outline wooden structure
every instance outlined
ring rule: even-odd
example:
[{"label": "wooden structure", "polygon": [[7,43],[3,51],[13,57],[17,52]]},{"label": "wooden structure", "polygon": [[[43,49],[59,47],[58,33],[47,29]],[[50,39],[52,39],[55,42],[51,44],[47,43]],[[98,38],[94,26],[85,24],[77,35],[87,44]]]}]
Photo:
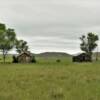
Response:
[{"label": "wooden structure", "polygon": [[91,62],[92,61],[91,56],[87,55],[89,54],[84,53],[80,53],[80,54],[75,55],[72,57],[72,61],[75,62]]},{"label": "wooden structure", "polygon": [[24,52],[18,55],[18,62],[23,63],[31,63],[32,59],[32,55],[28,52]]},{"label": "wooden structure", "polygon": [[16,56],[14,54],[13,58],[13,62],[16,63],[31,63],[36,62],[34,56],[29,52],[24,52]]}]

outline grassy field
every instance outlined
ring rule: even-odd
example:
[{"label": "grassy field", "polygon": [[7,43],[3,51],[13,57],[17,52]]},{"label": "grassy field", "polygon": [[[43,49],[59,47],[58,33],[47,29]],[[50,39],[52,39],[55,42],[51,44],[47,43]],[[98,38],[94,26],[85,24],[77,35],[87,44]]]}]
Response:
[{"label": "grassy field", "polygon": [[56,59],[47,59],[37,58],[38,62],[35,64],[0,64],[0,100],[100,100],[100,62],[86,63],[72,63],[70,59],[65,59],[63,58],[59,64],[58,62],[57,64]]}]

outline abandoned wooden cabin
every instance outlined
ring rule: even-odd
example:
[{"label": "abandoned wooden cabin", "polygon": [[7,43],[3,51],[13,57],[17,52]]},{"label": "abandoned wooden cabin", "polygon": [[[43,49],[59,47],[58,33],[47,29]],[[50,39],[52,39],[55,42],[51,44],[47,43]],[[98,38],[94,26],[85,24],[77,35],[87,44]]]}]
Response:
[{"label": "abandoned wooden cabin", "polygon": [[24,52],[16,56],[14,54],[13,58],[13,62],[16,63],[29,63],[36,62],[35,59],[35,57],[29,52]]},{"label": "abandoned wooden cabin", "polygon": [[85,53],[82,53],[75,55],[72,57],[72,61],[75,62],[91,62],[92,61],[91,57],[87,54]]}]

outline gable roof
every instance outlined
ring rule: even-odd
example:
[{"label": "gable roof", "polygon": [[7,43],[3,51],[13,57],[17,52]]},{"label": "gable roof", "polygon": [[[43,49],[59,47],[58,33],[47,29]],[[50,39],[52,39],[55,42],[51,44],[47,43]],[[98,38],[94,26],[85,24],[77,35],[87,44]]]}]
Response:
[{"label": "gable roof", "polygon": [[28,56],[32,57],[32,52],[31,54],[28,50],[27,52],[23,52],[16,57],[18,57],[23,56],[21,55],[26,54]]},{"label": "gable roof", "polygon": [[72,56],[76,56],[87,55],[88,57],[88,54],[87,54],[83,52],[84,53],[79,53]]}]

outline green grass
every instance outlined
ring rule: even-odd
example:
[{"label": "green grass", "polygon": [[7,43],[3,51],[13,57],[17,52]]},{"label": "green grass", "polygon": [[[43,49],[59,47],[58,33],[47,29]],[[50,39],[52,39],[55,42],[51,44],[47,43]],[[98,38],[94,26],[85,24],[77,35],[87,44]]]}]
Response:
[{"label": "green grass", "polygon": [[35,64],[0,64],[0,100],[100,100],[100,62],[86,63],[72,63],[70,59],[68,59],[62,58],[61,62],[59,63],[56,62],[56,59],[47,59],[37,58],[38,62]]}]

